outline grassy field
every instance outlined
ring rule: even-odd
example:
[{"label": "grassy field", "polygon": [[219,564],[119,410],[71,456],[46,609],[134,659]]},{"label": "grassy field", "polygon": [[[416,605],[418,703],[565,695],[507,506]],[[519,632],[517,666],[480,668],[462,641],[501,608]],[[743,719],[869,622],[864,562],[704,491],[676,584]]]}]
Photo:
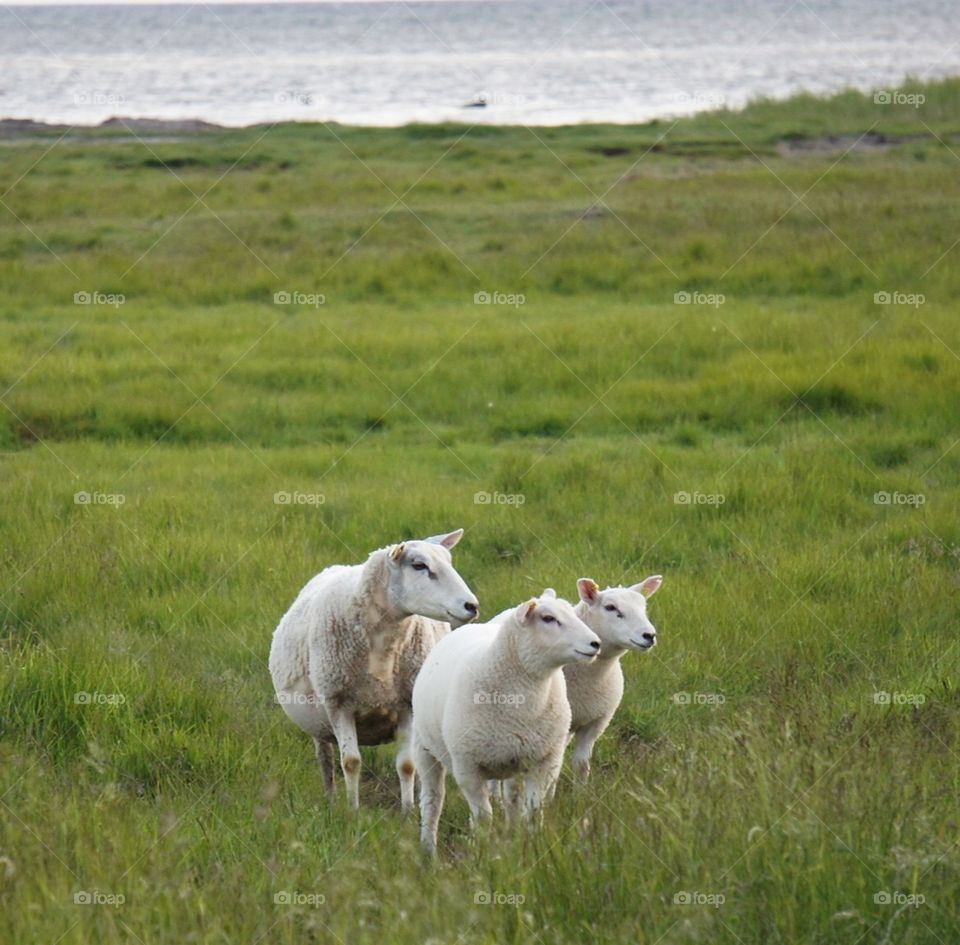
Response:
[{"label": "grassy field", "polygon": [[[0,464],[4,493],[0,522],[0,941],[60,943],[616,943],[948,943],[960,941],[960,648],[956,647],[960,596],[960,274],[960,81],[903,89],[921,104],[881,104],[859,94],[771,103],[669,123],[548,129],[428,126],[388,130],[292,125],[185,136],[95,130],[10,137],[0,142]],[[464,800],[451,789],[436,866],[421,861],[415,822],[401,819],[390,748],[369,751],[359,816],[325,802],[309,742],[276,707],[265,662],[273,627],[304,582],[327,563],[360,561],[373,547],[465,526],[454,560],[489,616],[552,583],[569,597],[583,574],[605,585],[665,574],[651,609],[661,645],[626,658],[627,694],[582,793],[564,780],[540,832],[470,838]]]}]

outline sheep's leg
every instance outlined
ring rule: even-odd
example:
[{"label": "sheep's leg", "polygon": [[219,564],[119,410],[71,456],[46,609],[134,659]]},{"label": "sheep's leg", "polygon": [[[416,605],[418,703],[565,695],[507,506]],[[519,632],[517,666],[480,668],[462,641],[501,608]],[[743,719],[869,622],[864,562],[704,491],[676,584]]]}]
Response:
[{"label": "sheep's leg", "polygon": [[502,782],[493,779],[488,782],[488,791],[492,801],[502,802],[503,800]]},{"label": "sheep's leg", "polygon": [[438,826],[444,803],[446,773],[441,763],[423,748],[415,743],[413,747],[413,757],[420,779],[421,839],[422,848],[431,856],[436,853]]},{"label": "sheep's leg", "polygon": [[558,750],[546,759],[541,767],[528,773],[524,781],[523,789],[524,793],[523,814],[524,819],[532,822],[541,809],[544,802],[551,799],[555,790],[555,786],[561,772],[565,746],[561,744]]},{"label": "sheep's leg", "polygon": [[584,726],[576,732],[574,746],[572,754],[572,764],[576,781],[582,785],[588,780],[591,768],[590,762],[594,745],[606,727],[607,720],[602,719]]},{"label": "sheep's leg", "polygon": [[492,808],[489,793],[489,782],[476,771],[459,769],[455,765],[454,775],[461,790],[468,802],[471,812],[471,826],[475,829],[482,822],[489,822],[492,817]]},{"label": "sheep's leg", "polygon": [[523,798],[522,815],[524,820],[531,822],[535,819],[543,804],[545,797],[549,792],[549,785],[543,783],[543,779],[537,777],[531,774],[525,779],[523,791]]},{"label": "sheep's leg", "polygon": [[323,781],[328,797],[332,800],[335,793],[334,768],[335,757],[333,744],[315,736],[316,758],[320,765]]},{"label": "sheep's leg", "polygon": [[508,825],[514,824],[517,818],[521,793],[520,785],[517,779],[508,779],[502,783],[503,801]]},{"label": "sheep's leg", "polygon": [[342,707],[328,708],[330,722],[339,747],[340,760],[345,782],[348,802],[355,811],[359,808],[359,789],[361,761],[356,730],[355,718],[352,709]]},{"label": "sheep's leg", "polygon": [[[546,791],[546,800],[551,802],[554,798],[562,769],[562,765],[557,769],[556,774]],[[567,736],[564,751],[573,741],[576,733],[570,732]]]},{"label": "sheep's leg", "polygon": [[411,713],[405,712],[399,719],[397,731],[398,751],[396,761],[396,768],[400,784],[401,804],[402,812],[406,814],[412,811],[414,804],[414,786],[416,770],[410,743]]}]

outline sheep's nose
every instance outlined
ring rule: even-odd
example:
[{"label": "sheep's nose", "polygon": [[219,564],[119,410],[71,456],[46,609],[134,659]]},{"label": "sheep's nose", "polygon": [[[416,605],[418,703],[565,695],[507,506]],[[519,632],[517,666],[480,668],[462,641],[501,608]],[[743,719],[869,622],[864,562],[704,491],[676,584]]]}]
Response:
[{"label": "sheep's nose", "polygon": [[599,651],[601,645],[599,641],[594,640],[589,643],[591,649],[595,651]]},{"label": "sheep's nose", "polygon": [[652,644],[655,640],[655,634],[650,632],[644,632],[641,637],[647,642]]},{"label": "sheep's nose", "polygon": [[478,612],[478,604],[471,601],[466,601],[463,606],[465,611],[472,617],[477,616]]}]

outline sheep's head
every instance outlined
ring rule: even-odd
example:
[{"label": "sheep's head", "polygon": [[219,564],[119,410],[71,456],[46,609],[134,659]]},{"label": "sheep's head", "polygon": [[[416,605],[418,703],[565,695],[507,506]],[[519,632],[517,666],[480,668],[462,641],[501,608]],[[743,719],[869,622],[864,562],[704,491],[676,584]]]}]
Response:
[{"label": "sheep's head", "polygon": [[476,618],[480,609],[476,597],[452,565],[450,550],[457,544],[463,534],[463,528],[450,533],[421,540],[411,540],[395,545],[388,550],[387,559],[389,571],[389,594],[391,603],[397,611],[407,614],[416,614],[450,623],[455,628]]},{"label": "sheep's head", "polygon": [[610,650],[615,651],[628,649],[646,651],[656,645],[656,629],[647,616],[647,601],[659,588],[662,582],[662,576],[656,574],[631,587],[617,587],[601,590],[595,581],[585,577],[578,581],[579,596],[586,606],[581,612],[582,619],[599,635],[605,651]]},{"label": "sheep's head", "polygon": [[558,597],[549,587],[541,597],[532,599],[519,606],[514,613],[520,629],[518,648],[525,663],[531,667],[553,668],[572,663],[592,661],[600,650],[600,641],[596,634],[578,617],[570,603]]}]

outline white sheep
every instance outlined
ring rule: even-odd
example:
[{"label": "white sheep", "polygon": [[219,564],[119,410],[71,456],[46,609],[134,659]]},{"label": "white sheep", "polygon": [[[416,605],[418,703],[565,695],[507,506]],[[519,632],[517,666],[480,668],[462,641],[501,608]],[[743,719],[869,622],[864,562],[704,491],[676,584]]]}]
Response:
[{"label": "white sheep", "polygon": [[410,707],[414,679],[430,649],[451,629],[477,617],[478,601],[452,565],[450,551],[461,538],[462,528],[448,534],[406,542],[374,551],[363,565],[328,567],[309,581],[280,622],[273,636],[269,664],[277,698],[287,715],[314,740],[328,795],[334,796],[334,742],[338,745],[348,799],[354,809],[359,807],[360,745],[376,745],[396,739],[400,742],[396,763],[404,812],[413,807],[415,771],[409,751]]},{"label": "white sheep", "polygon": [[571,714],[571,731],[574,741],[572,760],[575,776],[583,782],[589,777],[592,748],[608,726],[620,703],[624,689],[624,678],[619,659],[630,650],[647,651],[656,645],[656,629],[647,616],[646,603],[662,584],[662,575],[654,575],[631,587],[612,587],[601,591],[595,580],[584,578],[577,582],[581,600],[575,609],[576,614],[601,640],[601,649],[596,659],[588,665],[572,664],[564,668]]},{"label": "white sheep", "polygon": [[446,770],[451,770],[470,806],[473,825],[491,816],[488,780],[507,778],[510,806],[518,805],[521,782],[524,795],[523,813],[527,818],[538,809],[559,774],[571,721],[562,666],[570,663],[592,661],[600,647],[599,638],[577,617],[571,604],[552,596],[523,603],[498,624],[483,624],[445,637],[434,648],[423,664],[413,690],[413,756],[420,776],[421,842],[428,853],[435,853],[438,824],[444,800]]},{"label": "white sheep", "polygon": [[[595,581],[585,577],[578,581],[579,602],[574,613],[601,639],[601,649],[595,661],[584,664],[577,663],[564,666],[568,700],[571,710],[570,739],[574,741],[572,760],[575,775],[579,781],[587,781],[593,747],[608,726],[620,703],[624,689],[624,678],[619,659],[629,650],[647,651],[656,645],[656,629],[647,617],[646,602],[660,587],[663,577],[656,574],[629,588],[615,587],[601,591]],[[488,789],[493,797],[502,799],[511,787],[492,780]],[[489,623],[495,624],[507,619],[514,610],[510,608],[495,616]],[[543,597],[557,597],[554,588],[546,588]],[[552,797],[555,783],[549,790]]]}]

